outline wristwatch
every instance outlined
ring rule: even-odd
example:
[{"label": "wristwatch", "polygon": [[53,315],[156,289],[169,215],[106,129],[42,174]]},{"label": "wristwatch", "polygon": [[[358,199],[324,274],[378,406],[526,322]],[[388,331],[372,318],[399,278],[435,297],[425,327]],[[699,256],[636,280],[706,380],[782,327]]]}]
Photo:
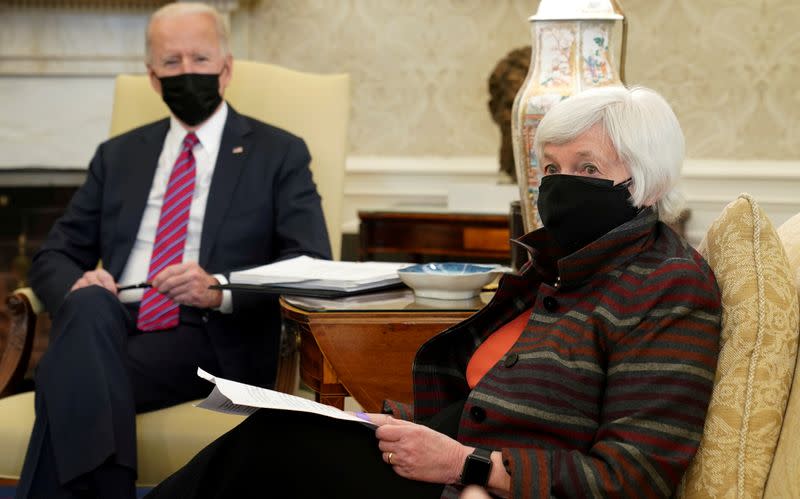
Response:
[{"label": "wristwatch", "polygon": [[492,467],[491,454],[492,451],[486,449],[476,448],[467,458],[464,464],[461,475],[460,483],[464,485],[469,485],[474,484],[482,486],[486,486],[489,478]]}]

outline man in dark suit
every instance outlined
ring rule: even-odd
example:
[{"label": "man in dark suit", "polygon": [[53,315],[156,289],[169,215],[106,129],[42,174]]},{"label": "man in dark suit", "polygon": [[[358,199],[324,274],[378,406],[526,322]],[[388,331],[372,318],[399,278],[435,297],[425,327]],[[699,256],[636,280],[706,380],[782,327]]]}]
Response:
[{"label": "man in dark suit", "polygon": [[[229,272],[303,254],[330,259],[330,247],[318,195],[309,170],[309,152],[301,138],[239,114],[221,99],[234,69],[224,21],[214,9],[206,5],[180,2],[163,7],[152,16],[147,31],[147,67],[152,85],[171,109],[171,117],[118,136],[100,145],[90,165],[86,180],[36,256],[30,274],[31,285],[54,317],[50,345],[36,373],[36,419],[18,490],[18,497],[135,497],[136,457],[135,414],[206,396],[210,385],[196,376],[196,367],[241,381],[269,387],[274,381],[281,322],[275,298],[208,288],[228,281]],[[153,287],[119,292],[120,287],[148,281]]]}]

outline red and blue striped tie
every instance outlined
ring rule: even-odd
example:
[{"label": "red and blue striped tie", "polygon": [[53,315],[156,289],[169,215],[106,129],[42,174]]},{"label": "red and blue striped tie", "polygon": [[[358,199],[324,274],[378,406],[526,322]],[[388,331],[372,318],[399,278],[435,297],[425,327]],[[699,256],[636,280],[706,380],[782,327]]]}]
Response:
[{"label": "red and blue striped tie", "polygon": [[[173,167],[162,205],[147,277],[149,282],[167,266],[182,262],[191,205],[195,183],[195,161],[192,150],[199,141],[194,133],[188,133],[184,139],[181,151]],[[177,326],[179,319],[179,305],[166,295],[160,293],[154,288],[147,288],[140,304],[137,322],[138,330],[149,331],[168,329]]]}]

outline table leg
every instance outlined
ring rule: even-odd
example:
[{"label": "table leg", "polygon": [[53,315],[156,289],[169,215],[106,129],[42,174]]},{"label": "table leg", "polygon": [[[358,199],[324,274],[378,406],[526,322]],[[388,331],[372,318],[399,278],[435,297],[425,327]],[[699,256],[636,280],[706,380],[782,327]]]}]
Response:
[{"label": "table leg", "polygon": [[300,378],[314,393],[317,402],[343,409],[344,405],[344,398],[350,394],[339,382],[338,377],[330,364],[322,354],[313,336],[306,327],[300,327]]},{"label": "table leg", "polygon": [[338,408],[343,410],[345,396],[349,395],[342,385],[338,383],[338,377],[329,362],[323,358],[322,382],[315,394],[315,398],[318,402]]}]

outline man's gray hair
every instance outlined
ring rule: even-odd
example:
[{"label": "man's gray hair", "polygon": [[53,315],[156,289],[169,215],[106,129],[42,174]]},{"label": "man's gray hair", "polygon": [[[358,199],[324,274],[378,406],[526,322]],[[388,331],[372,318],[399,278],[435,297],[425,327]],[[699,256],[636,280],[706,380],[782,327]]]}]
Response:
[{"label": "man's gray hair", "polygon": [[213,6],[200,2],[173,2],[165,5],[154,12],[150,17],[145,34],[146,46],[145,61],[148,65],[152,63],[151,43],[150,34],[152,24],[157,19],[168,17],[175,17],[188,14],[207,14],[212,16],[215,22],[218,43],[224,57],[230,56],[229,39],[229,29],[226,19]]},{"label": "man's gray hair", "polygon": [[678,187],[685,151],[685,140],[678,119],[665,99],[653,90],[643,87],[608,86],[588,89],[559,102],[546,113],[536,131],[534,141],[534,151],[540,162],[543,158],[544,146],[548,144],[561,145],[573,140],[596,124],[600,124],[611,140],[620,159],[630,170],[632,179],[631,196],[634,206],[641,207],[646,201],[655,202],[660,218],[665,221],[672,221],[679,215],[684,203],[684,198]]}]

